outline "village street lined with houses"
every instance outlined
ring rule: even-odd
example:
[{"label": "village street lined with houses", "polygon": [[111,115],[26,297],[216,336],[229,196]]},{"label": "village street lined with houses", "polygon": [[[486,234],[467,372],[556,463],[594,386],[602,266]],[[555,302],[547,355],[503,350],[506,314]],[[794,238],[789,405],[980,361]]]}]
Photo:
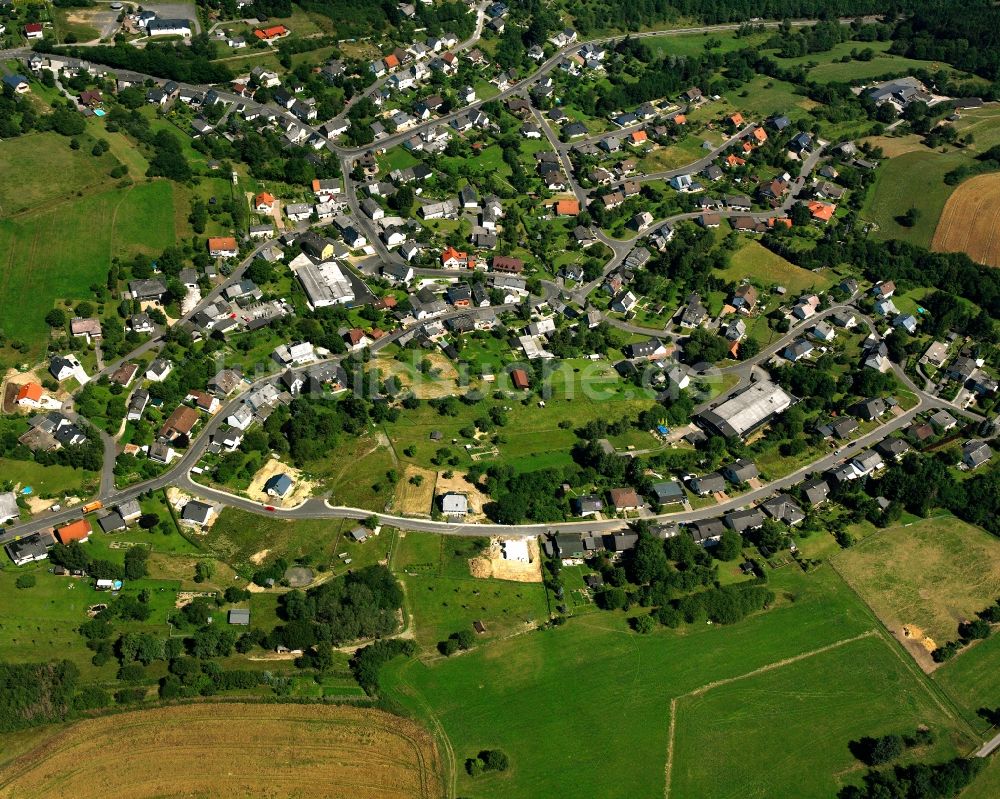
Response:
[{"label": "village street lined with houses", "polygon": [[[331,711],[315,762],[273,763],[254,753],[245,774],[214,767],[178,779],[177,791],[249,792],[264,784],[332,784],[418,796],[698,796],[907,797],[986,797],[999,781],[1000,687],[992,677],[1000,612],[1000,326],[1000,252],[986,205],[1000,171],[1000,85],[960,50],[935,50],[914,31],[931,25],[920,3],[885,15],[809,0],[800,20],[747,18],[694,5],[684,27],[672,11],[619,8],[619,2],[430,0],[345,10],[268,0],[224,6],[180,4],[0,7],[0,151],[11,164],[10,189],[0,189],[0,283],[8,297],[0,330],[0,543],[10,560],[0,572],[12,609],[0,628],[0,669],[8,684],[38,684],[0,701],[0,731],[68,721],[66,747],[92,721],[103,752],[119,751],[102,709],[135,713],[137,741],[161,711],[164,742],[184,729],[183,704],[214,695],[250,728],[258,696]],[[25,737],[0,764],[0,795],[60,795],[53,781],[68,750]],[[602,722],[649,732],[616,740],[600,774],[585,765],[588,734]],[[568,713],[548,718],[554,687],[574,680],[588,697],[603,687],[612,711],[561,694]],[[162,741],[133,779],[154,786],[175,769]],[[302,719],[279,714],[257,743],[304,730]],[[364,739],[384,775],[346,751],[348,739]],[[795,739],[829,737],[792,767]],[[711,769],[698,756],[711,744],[726,760]],[[526,657],[536,664],[530,685],[514,667]],[[110,786],[88,765],[87,784]],[[564,756],[544,728],[575,751]]]}]

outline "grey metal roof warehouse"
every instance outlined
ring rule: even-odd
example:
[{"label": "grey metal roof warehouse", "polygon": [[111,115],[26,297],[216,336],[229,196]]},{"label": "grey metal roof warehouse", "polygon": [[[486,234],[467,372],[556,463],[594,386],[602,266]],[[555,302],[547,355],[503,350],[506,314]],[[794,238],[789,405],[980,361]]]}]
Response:
[{"label": "grey metal roof warehouse", "polygon": [[703,412],[698,416],[704,425],[723,436],[729,437],[746,435],[789,408],[793,403],[793,398],[777,385],[769,381],[762,381],[752,385],[741,393],[724,402],[714,409]]}]

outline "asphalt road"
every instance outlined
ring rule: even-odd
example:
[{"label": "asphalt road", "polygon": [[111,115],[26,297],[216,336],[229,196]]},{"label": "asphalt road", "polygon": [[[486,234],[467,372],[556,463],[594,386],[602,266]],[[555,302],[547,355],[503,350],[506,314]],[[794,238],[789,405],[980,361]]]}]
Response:
[{"label": "asphalt road", "polygon": [[[171,469],[158,477],[122,490],[114,489],[113,470],[116,445],[111,437],[101,433],[106,453],[99,497],[106,506],[170,485],[176,485],[197,496],[263,514],[269,513],[260,504],[196,484],[190,477],[190,470],[201,459],[210,437],[252,389],[278,378],[274,374],[257,379],[209,420],[199,436]],[[367,509],[329,506],[324,499],[315,498],[294,509],[272,511],[283,518],[364,518],[375,514],[383,523],[411,530],[423,530],[458,535],[535,535],[544,530],[563,531],[604,531],[622,529],[628,523],[624,520],[563,522],[556,524],[488,525],[440,522],[375,513]],[[811,473],[824,471],[844,459],[835,453],[822,458],[785,477],[711,508],[657,515],[653,518],[681,522],[710,518],[769,496],[774,492],[792,486]],[[849,445],[853,453],[909,423],[917,412],[932,407],[947,407],[975,420],[980,417],[927,394],[915,386],[899,367],[895,367],[904,384],[918,396],[918,405]],[[330,149],[339,153],[345,165],[346,200],[357,222],[369,236],[377,253],[385,259],[398,258],[383,247],[367,217],[360,211],[354,183],[349,177],[351,159],[369,148],[340,148],[330,145]],[[750,360],[724,369],[741,375],[739,383],[714,402],[719,402],[750,382],[756,365],[773,356],[806,327],[838,309],[834,307],[798,326]],[[81,511],[77,507],[42,516],[7,529],[0,536],[1,542],[80,517]],[[221,294],[225,287],[239,280],[257,252],[274,242],[270,240],[261,243],[237,266],[225,282],[211,291],[183,318],[188,319]],[[530,76],[502,93],[496,100],[525,91],[557,65],[562,57],[585,43],[578,42],[559,51]],[[599,237],[614,253],[604,269],[605,276],[620,265],[643,233],[624,240],[612,239],[600,232]],[[573,192],[585,202],[587,194],[575,179],[564,146],[558,142],[544,117],[538,116],[544,132],[559,154]],[[778,211],[788,209],[822,154],[818,148],[803,165],[802,174]],[[442,119],[432,120],[395,137],[384,139],[377,144],[387,148],[427,126],[441,124],[481,104],[477,102]],[[633,34],[638,37],[731,30],[739,26],[731,24]],[[109,372],[125,361],[158,346],[163,340],[157,336],[125,357],[107,365],[101,373]],[[588,295],[599,286],[603,278],[577,288],[572,297],[583,305]],[[400,330],[375,342],[371,348],[377,351],[396,339],[406,331]],[[724,147],[689,166],[662,175],[693,171],[697,163],[703,166]],[[667,221],[696,218],[700,213],[674,215],[651,226],[650,231]],[[473,308],[448,313],[442,319],[486,310]],[[0,53],[4,58],[27,53],[24,48]],[[753,129],[750,125],[727,142],[726,147]],[[773,216],[775,211],[749,215],[759,219]],[[748,215],[743,213],[720,211],[719,216]],[[611,41],[622,37],[611,37],[597,41]],[[122,76],[126,71],[108,70]]]}]

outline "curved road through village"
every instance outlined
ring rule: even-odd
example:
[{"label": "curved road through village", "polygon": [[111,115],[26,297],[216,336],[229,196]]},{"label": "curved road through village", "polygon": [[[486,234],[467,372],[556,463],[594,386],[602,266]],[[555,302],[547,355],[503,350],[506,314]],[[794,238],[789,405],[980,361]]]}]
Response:
[{"label": "curved road through village", "polygon": [[[177,462],[160,476],[122,489],[115,488],[113,471],[118,447],[113,437],[100,433],[105,452],[99,492],[95,498],[108,507],[148,491],[174,486],[197,497],[255,513],[286,519],[363,519],[375,515],[380,523],[405,529],[464,536],[495,535],[534,536],[544,532],[608,532],[626,528],[628,519],[586,520],[555,523],[508,525],[455,523],[399,516],[364,508],[335,506],[323,497],[313,498],[294,508],[269,511],[260,503],[199,484],[191,478],[191,470],[203,456],[210,437],[253,389],[278,380],[275,373],[253,381],[209,419],[199,435]],[[912,422],[917,413],[941,407],[979,422],[982,417],[919,389],[897,364],[893,366],[897,378],[918,398],[916,405],[836,452],[825,455],[794,472],[711,507],[646,517],[665,522],[689,522],[711,518],[760,500],[802,481],[807,475],[832,468],[861,449]],[[748,360],[716,371],[738,374],[739,382],[709,404],[716,404],[746,387],[754,379],[754,368],[774,356],[812,324],[839,310],[850,308],[871,330],[874,323],[848,304],[832,307],[801,323]],[[399,258],[380,245],[358,203],[354,183],[350,177],[352,160],[370,148],[346,148],[329,143],[327,147],[343,160],[347,202],[355,218],[384,261]],[[46,514],[3,530],[0,543],[81,517],[80,506]],[[202,298],[180,321],[187,321],[241,278],[257,253],[277,242],[273,238],[258,244],[233,270],[227,279]],[[808,158],[783,205],[768,213],[717,211],[719,217],[749,216],[760,220],[788,210],[822,155],[821,147]],[[491,99],[498,101],[526,92],[567,54],[589,42],[577,42],[562,48],[532,74]],[[576,180],[567,157],[568,147],[558,141],[544,116],[536,115],[547,138],[559,155],[572,193],[585,203],[590,195]],[[614,239],[599,231],[598,236],[613,252],[603,271],[604,276],[616,269],[646,232],[625,239]],[[721,152],[754,129],[747,126],[718,149],[689,165],[667,172],[637,177],[641,180],[661,179],[700,170]],[[447,123],[485,101],[479,101],[452,113],[380,140],[375,146],[389,148],[426,128]],[[162,346],[162,330],[156,336],[97,372],[94,377],[110,373],[124,362]],[[631,36],[642,37],[733,30],[740,25],[730,24],[645,32]],[[580,285],[569,294],[582,307],[604,278]],[[409,328],[402,328],[372,344],[375,352],[401,337]],[[682,213],[656,222],[647,229],[654,230],[660,225],[698,217],[699,213]],[[478,5],[476,34],[459,47],[468,48],[477,41],[482,28],[484,4]],[[637,328],[608,317],[611,324],[656,336],[668,331]],[[32,51],[22,48],[0,52],[2,58],[25,58]],[[149,76],[108,68],[109,74],[146,80]],[[491,310],[472,308],[446,314],[441,319]],[[545,299],[555,296],[561,289],[552,283],[544,283]],[[241,97],[220,92],[224,100],[255,105]],[[314,134],[316,130],[296,120],[296,124]],[[613,41],[621,36],[590,40],[594,42]],[[188,86],[203,92],[210,86]],[[292,371],[304,372],[316,363]],[[772,28],[780,23],[764,23]]]}]

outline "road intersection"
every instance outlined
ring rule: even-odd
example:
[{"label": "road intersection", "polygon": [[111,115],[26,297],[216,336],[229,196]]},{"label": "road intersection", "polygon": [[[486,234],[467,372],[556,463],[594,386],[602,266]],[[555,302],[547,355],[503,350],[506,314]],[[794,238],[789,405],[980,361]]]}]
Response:
[{"label": "road intersection", "polygon": [[[374,515],[381,523],[405,529],[457,535],[485,535],[532,536],[544,532],[607,532],[626,528],[628,519],[584,520],[545,524],[506,525],[454,523],[399,516],[363,508],[330,505],[326,498],[311,498],[295,508],[268,510],[260,503],[199,484],[190,475],[203,455],[211,437],[252,390],[277,381],[277,374],[268,374],[249,383],[214,415],[178,461],[162,475],[122,489],[115,488],[113,471],[118,448],[114,438],[101,432],[105,452],[98,499],[108,507],[147,492],[173,485],[194,496],[260,514],[273,514],[282,519],[363,519]],[[807,475],[828,470],[864,447],[911,423],[919,412],[942,407],[980,422],[979,416],[919,389],[898,365],[892,365],[897,378],[917,397],[916,405],[851,443],[848,456],[839,451],[823,456],[792,473],[708,508],[653,515],[650,519],[667,522],[690,522],[714,517],[765,498],[802,481]],[[389,148],[432,126],[443,125],[487,101],[477,101],[442,117],[424,122],[365,147],[347,148],[327,142],[327,149],[340,158],[344,174],[346,202],[359,229],[366,234],[381,261],[392,261],[400,257],[383,246],[359,205],[355,183],[350,176],[355,158],[374,147]],[[810,326],[839,310],[851,309],[873,331],[874,323],[849,304],[830,307],[806,323],[799,323],[751,359],[716,371],[739,375],[738,383],[711,402],[718,403],[749,385],[757,367],[771,358]],[[615,239],[598,230],[597,237],[613,251],[599,278],[576,287],[566,298],[583,306],[605,277],[621,265],[640,239],[665,223],[696,219],[700,212],[671,215],[628,239]],[[748,216],[758,221],[788,212],[822,155],[821,146],[807,157],[785,200],[772,211],[751,213],[723,209],[715,212],[721,217]],[[79,506],[44,515],[3,530],[0,543],[81,517]],[[241,278],[258,253],[278,241],[269,238],[255,246],[222,283],[209,292],[179,322],[186,322]],[[526,93],[569,53],[589,42],[577,42],[560,49],[529,76],[490,99],[495,102]],[[558,141],[546,118],[536,112],[535,116],[561,162],[573,194],[585,205],[591,195],[575,178],[568,156],[569,146]],[[641,181],[657,180],[698,171],[757,127],[748,125],[706,156],[681,168],[637,177]],[[632,37],[661,36],[732,30],[740,26],[728,24],[645,32]],[[163,345],[162,333],[93,375],[110,374],[123,363]],[[377,352],[415,326],[397,330],[370,345]],[[485,4],[478,5],[476,33],[459,47],[469,49],[481,34]],[[493,310],[474,308],[451,312],[440,318],[489,312]],[[24,48],[0,52],[0,58],[24,57],[31,52]],[[545,299],[553,299],[561,290],[554,283],[544,283]],[[236,95],[219,92],[221,98],[232,103],[256,104]],[[146,80],[149,76],[108,68],[108,73]],[[608,322],[632,330],[636,328],[604,315]],[[651,335],[662,335],[670,329],[662,330],[640,329]],[[296,120],[301,127],[318,136],[317,130]],[[183,87],[204,91],[212,87],[192,85]],[[621,37],[590,40],[605,43]],[[317,364],[292,370],[302,373]]]}]

